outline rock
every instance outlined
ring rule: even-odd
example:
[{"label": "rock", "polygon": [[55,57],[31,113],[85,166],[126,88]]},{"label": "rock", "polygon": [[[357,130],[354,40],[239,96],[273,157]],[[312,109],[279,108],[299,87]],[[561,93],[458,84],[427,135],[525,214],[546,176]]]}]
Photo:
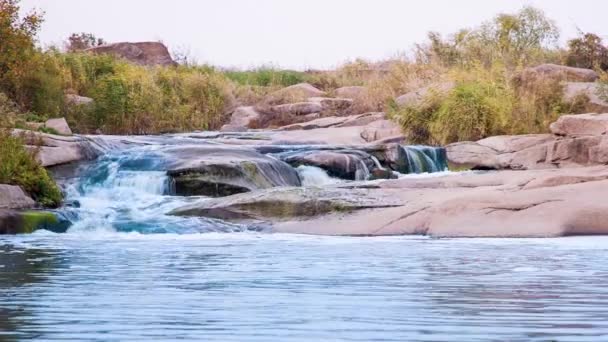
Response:
[{"label": "rock", "polygon": [[336,151],[316,150],[310,151],[303,151],[299,153],[295,153],[290,152],[285,156],[278,156],[284,161],[295,167],[302,165],[316,166],[326,171],[331,176],[343,179],[356,180],[366,180],[369,175],[369,170],[375,168],[374,162],[370,155],[364,152],[356,150],[342,150]]},{"label": "rock", "polygon": [[0,235],[11,234],[28,234],[38,230],[43,229],[58,233],[65,233],[70,225],[69,221],[60,219],[55,213],[44,211],[36,211],[32,210],[26,211],[19,211],[3,209],[0,209]]},{"label": "rock", "polygon": [[386,114],[382,112],[371,112],[362,114],[346,117],[346,119],[335,127],[345,127],[362,126],[366,126],[376,121],[385,120],[386,118]]},{"label": "rock", "polygon": [[285,126],[278,128],[279,131],[303,130],[307,130],[323,128],[327,128],[339,125],[343,123],[348,119],[345,117],[340,117],[332,116],[330,117],[324,117],[301,123],[297,123]]},{"label": "rock", "polygon": [[371,123],[364,127],[361,133],[361,137],[367,142],[371,142],[387,138],[401,135],[401,128],[395,123],[389,120],[379,120]]},{"label": "rock", "polygon": [[349,114],[348,110],[350,109],[353,104],[353,99],[340,98],[316,97],[308,98],[308,101],[318,103],[321,105],[321,111],[326,112],[331,112],[340,116],[347,115]]},{"label": "rock", "polygon": [[48,128],[50,128],[54,130],[58,133],[62,135],[72,135],[72,132],[65,118],[56,118],[54,119],[50,119],[45,122],[44,126]]},{"label": "rock", "polygon": [[384,169],[376,168],[371,171],[371,174],[369,180],[390,179],[397,179],[398,177],[392,170],[388,169]]},{"label": "rock", "polygon": [[572,137],[584,135],[605,135],[608,131],[608,113],[604,114],[589,114],[567,115],[563,115],[555,122],[550,125],[551,132],[557,135],[564,136],[570,136]]},{"label": "rock", "polygon": [[567,101],[577,101],[577,97],[582,96],[589,101],[584,104],[584,110],[588,112],[603,113],[608,113],[608,101],[600,96],[603,92],[608,96],[608,91],[603,91],[599,83],[579,82],[569,82],[564,85],[564,99]]},{"label": "rock", "polygon": [[286,145],[315,145],[319,144],[328,145],[352,145],[363,144],[367,142],[361,137],[361,127],[331,127],[329,128],[323,128],[307,130],[303,130],[281,131],[277,132],[271,136],[272,144],[279,145],[285,144]]},{"label": "rock", "polygon": [[500,153],[507,153],[520,151],[525,149],[543,144],[555,140],[554,136],[550,134],[529,134],[525,135],[510,135],[494,136],[477,141],[477,144],[488,147]]},{"label": "rock", "polygon": [[33,199],[28,196],[19,186],[0,184],[0,209],[26,209],[34,207],[35,203]]},{"label": "rock", "polygon": [[450,169],[501,169],[505,167],[498,158],[499,152],[490,147],[481,145],[475,142],[458,142],[446,146],[447,155]]},{"label": "rock", "polygon": [[346,191],[339,189],[305,188],[282,188],[278,189],[272,189],[211,200],[198,201],[190,205],[176,209],[169,214],[180,216],[198,216],[233,221],[261,220],[265,221],[269,220],[278,221],[318,216],[334,212],[350,212],[358,210],[373,208],[384,208],[399,205],[395,201],[375,196],[364,190],[356,190]]},{"label": "rock", "polygon": [[552,64],[544,64],[533,67],[524,69],[520,74],[514,78],[520,83],[527,83],[540,78],[548,78],[562,81],[583,82],[594,82],[599,79],[599,75],[594,71],[590,69],[578,68]]},{"label": "rock", "polygon": [[326,93],[311,85],[307,83],[299,83],[282,89],[270,95],[275,96],[280,94],[280,97],[287,98],[302,98],[321,97],[325,95]]},{"label": "rock", "polygon": [[[379,198],[390,198],[401,206],[384,208],[366,209],[348,212],[333,212],[321,213],[317,216],[299,217],[289,220],[276,221],[272,227],[274,232],[332,235],[361,235],[365,236],[414,234],[438,237],[553,237],[575,235],[608,234],[608,204],[598,200],[608,189],[608,166],[599,167],[526,171],[504,171],[476,174],[450,175],[428,179],[406,178],[381,182],[379,188],[366,188],[368,193]],[[343,187],[344,197],[348,196],[349,190]],[[358,196],[354,191],[351,196]]]},{"label": "rock", "polygon": [[37,132],[32,132],[15,129],[12,134],[23,136],[25,140],[27,148],[33,151],[37,151],[37,158],[43,167],[48,167],[86,160],[91,160],[97,157],[102,152],[87,139],[79,136],[62,136]]},{"label": "rock", "polygon": [[243,126],[234,125],[228,124],[224,125],[223,125],[220,130],[222,132],[244,132],[248,131],[248,128]]},{"label": "rock", "polygon": [[252,149],[242,148],[234,148],[219,146],[185,146],[183,147],[175,147],[163,150],[168,160],[167,164],[168,174],[173,180],[175,194],[188,196],[195,195],[200,195],[216,197],[225,196],[260,189],[264,189],[279,186],[301,186],[300,180],[296,171],[284,162],[261,154]]},{"label": "rock", "polygon": [[222,128],[222,132],[229,127],[236,127],[253,128],[260,120],[260,114],[251,105],[246,107],[237,107],[232,114],[230,122]]},{"label": "rock", "polygon": [[94,101],[92,98],[81,96],[74,94],[66,94],[65,96],[65,100],[66,104],[71,105],[79,106],[82,105],[88,105],[94,103]]},{"label": "rock", "polygon": [[172,58],[166,46],[159,42],[137,42],[133,43],[129,42],[120,42],[122,43],[117,43],[99,46],[87,49],[85,51],[97,54],[110,54],[137,64],[149,66],[157,65],[168,66],[178,65]]},{"label": "rock", "polygon": [[346,87],[342,87],[335,90],[336,97],[351,99],[358,99],[363,97],[367,95],[368,91],[367,87],[361,86],[348,86]]},{"label": "rock", "polygon": [[309,121],[284,126],[278,129],[283,131],[298,130],[305,130],[334,127],[346,127],[365,126],[373,122],[385,119],[385,114],[380,112],[373,112],[358,115],[346,116],[333,116],[320,118]]},{"label": "rock", "polygon": [[270,107],[271,112],[281,115],[285,114],[298,115],[304,115],[316,113],[323,111],[323,106],[317,102],[298,102],[292,103],[279,105]]},{"label": "rock", "polygon": [[439,96],[445,96],[457,85],[453,82],[442,82],[440,83],[435,83],[417,90],[410,92],[400,96],[395,99],[396,104],[401,107],[414,107],[419,106],[426,97],[431,94],[436,94]]}]

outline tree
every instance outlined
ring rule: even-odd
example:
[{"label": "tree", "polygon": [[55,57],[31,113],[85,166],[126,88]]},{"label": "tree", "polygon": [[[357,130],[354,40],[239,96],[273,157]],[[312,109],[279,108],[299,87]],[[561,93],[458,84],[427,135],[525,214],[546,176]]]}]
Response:
[{"label": "tree", "polygon": [[80,32],[82,33],[75,33],[71,34],[67,41],[66,46],[67,51],[71,52],[75,52],[84,50],[89,48],[106,44],[105,40],[97,37],[91,33]]},{"label": "tree", "polygon": [[566,57],[566,61],[567,65],[576,67],[587,68],[599,68],[603,70],[608,70],[608,48],[602,44],[602,39],[594,33],[586,33],[580,35],[582,36],[568,41],[568,49]]},{"label": "tree", "polygon": [[28,63],[32,57],[36,53],[35,44],[35,37],[38,32],[43,19],[41,13],[33,11],[28,13],[22,19],[19,15],[19,0],[0,0],[0,91],[6,92],[9,96],[15,92],[15,81],[19,79],[27,70]]}]

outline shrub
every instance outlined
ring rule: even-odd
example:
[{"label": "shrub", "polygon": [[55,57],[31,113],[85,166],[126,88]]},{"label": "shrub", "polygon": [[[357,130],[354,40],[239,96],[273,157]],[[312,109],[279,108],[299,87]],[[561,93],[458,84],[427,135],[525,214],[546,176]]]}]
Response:
[{"label": "shrub", "polygon": [[567,65],[582,68],[598,68],[602,70],[608,70],[608,48],[602,44],[602,39],[594,33],[585,33],[580,37],[568,41],[568,49],[565,60]]},{"label": "shrub", "polygon": [[272,67],[265,66],[250,70],[243,71],[233,70],[228,70],[223,72],[226,77],[240,85],[268,87],[275,86],[284,87],[304,82],[307,82],[307,76],[305,73],[291,70],[282,70]]},{"label": "shrub", "polygon": [[60,205],[62,200],[62,195],[60,190],[44,168],[37,162],[34,155],[24,147],[24,142],[22,138],[13,136],[6,130],[0,130],[0,183],[16,185],[20,186],[41,205],[48,207],[56,207]]}]

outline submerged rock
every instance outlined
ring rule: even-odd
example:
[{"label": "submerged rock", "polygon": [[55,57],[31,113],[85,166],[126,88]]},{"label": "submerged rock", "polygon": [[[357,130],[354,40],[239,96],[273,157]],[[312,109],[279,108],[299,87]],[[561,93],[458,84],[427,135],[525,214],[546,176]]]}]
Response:
[{"label": "submerged rock", "polygon": [[175,147],[163,150],[168,159],[168,174],[172,179],[175,194],[188,196],[199,195],[218,197],[260,189],[264,189],[279,186],[300,186],[300,180],[296,171],[289,165],[279,160],[260,154],[254,150],[212,146],[186,146],[184,147]]}]

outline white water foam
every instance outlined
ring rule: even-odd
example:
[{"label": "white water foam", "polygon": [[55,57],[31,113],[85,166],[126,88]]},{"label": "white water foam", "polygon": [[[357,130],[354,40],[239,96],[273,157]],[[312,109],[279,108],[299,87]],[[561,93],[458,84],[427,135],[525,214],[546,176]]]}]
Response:
[{"label": "white water foam", "polygon": [[301,165],[296,168],[301,179],[303,186],[323,186],[333,184],[342,183],[343,180],[336,178],[330,177],[325,170],[318,167]]}]

